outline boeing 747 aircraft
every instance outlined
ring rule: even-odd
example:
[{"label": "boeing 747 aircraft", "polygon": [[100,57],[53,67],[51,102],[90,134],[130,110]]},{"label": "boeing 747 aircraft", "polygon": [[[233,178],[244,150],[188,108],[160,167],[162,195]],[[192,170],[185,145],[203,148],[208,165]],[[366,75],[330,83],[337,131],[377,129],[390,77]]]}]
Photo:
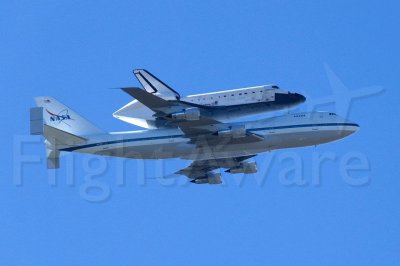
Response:
[{"label": "boeing 747 aircraft", "polygon": [[203,106],[189,104],[176,98],[170,99],[139,88],[124,88],[123,90],[152,111],[156,119],[162,122],[164,126],[159,128],[127,132],[118,132],[106,133],[72,110],[51,97],[36,97],[37,107],[31,108],[31,134],[43,135],[45,140],[48,168],[58,168],[60,152],[76,152],[136,159],[156,159],[179,158],[193,161],[189,166],[176,172],[189,178],[194,184],[218,184],[222,182],[220,173],[215,171],[220,168],[231,174],[240,173],[255,173],[257,169],[256,163],[248,160],[262,152],[279,149],[308,146],[330,142],[346,137],[359,129],[358,125],[331,112],[315,112],[291,114],[248,122],[221,122],[209,113],[203,113]]},{"label": "boeing 747 aircraft", "polygon": [[[134,73],[136,77],[146,91],[166,100],[173,101],[179,101],[181,105],[198,108],[201,114],[205,116],[210,116],[222,122],[227,122],[241,117],[293,107],[305,101],[305,97],[300,94],[287,91],[281,89],[275,85],[267,85],[230,90],[191,95],[184,97],[146,70],[142,69],[135,69]],[[153,110],[136,99],[132,101],[114,113],[113,116],[118,119],[144,128],[159,128],[165,126],[165,120],[155,118]]]}]

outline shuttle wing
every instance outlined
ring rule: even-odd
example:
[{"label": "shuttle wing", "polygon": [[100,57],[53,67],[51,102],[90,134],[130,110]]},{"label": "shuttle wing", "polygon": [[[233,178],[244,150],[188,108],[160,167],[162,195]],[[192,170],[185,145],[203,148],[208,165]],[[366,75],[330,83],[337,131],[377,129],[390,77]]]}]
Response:
[{"label": "shuttle wing", "polygon": [[216,145],[221,144],[225,145],[239,143],[246,143],[264,140],[263,138],[253,133],[248,132],[243,128],[227,123],[223,123],[200,114],[200,112],[196,112],[192,106],[179,101],[169,101],[161,98],[153,94],[139,88],[133,87],[121,89],[155,112],[154,116],[160,119],[166,120],[170,125],[178,127],[182,130],[186,137],[190,138],[192,143],[199,145]]},{"label": "shuttle wing", "polygon": [[220,124],[220,122],[210,118],[203,116],[199,115],[199,118],[196,120],[177,120],[173,119],[172,115],[186,110],[192,106],[190,106],[178,101],[169,101],[161,98],[153,94],[136,87],[132,87],[128,88],[122,88],[123,92],[124,91],[155,112],[154,116],[168,121],[172,125],[179,127],[183,131],[189,135],[210,132],[206,127],[216,124]]}]

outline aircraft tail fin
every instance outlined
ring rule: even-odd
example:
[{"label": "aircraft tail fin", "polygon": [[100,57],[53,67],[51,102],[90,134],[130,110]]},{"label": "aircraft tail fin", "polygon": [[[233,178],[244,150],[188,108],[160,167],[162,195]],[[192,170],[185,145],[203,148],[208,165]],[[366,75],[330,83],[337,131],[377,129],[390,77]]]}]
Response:
[{"label": "aircraft tail fin", "polygon": [[47,161],[48,168],[59,168],[59,157],[60,153],[59,149],[74,146],[85,143],[89,140],[84,136],[104,133],[90,122],[72,110],[51,97],[37,97],[35,99],[38,107],[31,108],[30,113],[30,133],[33,135],[42,135],[45,137]]},{"label": "aircraft tail fin", "polygon": [[[45,137],[47,164],[47,169],[54,169],[59,168],[60,148],[70,147],[86,143],[88,139],[74,135],[72,134],[58,129],[44,124],[42,125],[43,131],[41,134]],[[34,131],[30,133],[33,134],[40,132]],[[31,130],[36,128],[31,126]],[[41,109],[41,107],[36,107]]]},{"label": "aircraft tail fin", "polygon": [[31,111],[32,116],[33,114],[37,118],[41,118],[43,124],[47,125],[74,135],[81,136],[97,134],[103,133],[103,131],[101,130],[92,123],[75,112],[55,99],[51,97],[36,97],[35,99],[37,107],[42,108],[42,112],[38,111],[38,109],[35,111]]},{"label": "aircraft tail fin", "polygon": [[155,94],[160,97],[167,100],[179,100],[180,98],[180,94],[176,91],[174,90],[145,69],[134,69],[134,74],[138,80],[142,85],[147,92]]}]

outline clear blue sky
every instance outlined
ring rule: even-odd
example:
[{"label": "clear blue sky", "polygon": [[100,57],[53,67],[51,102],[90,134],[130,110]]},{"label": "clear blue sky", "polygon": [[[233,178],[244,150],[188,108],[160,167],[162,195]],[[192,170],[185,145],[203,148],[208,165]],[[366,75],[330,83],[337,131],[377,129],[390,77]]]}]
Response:
[{"label": "clear blue sky", "polygon": [[[0,5],[0,74],[2,121],[0,185],[0,265],[400,265],[400,183],[398,166],[399,94],[399,5],[393,1],[246,1],[117,1],[32,1],[2,1]],[[129,130],[136,128],[112,118],[111,113],[129,101],[128,95],[108,88],[138,85],[131,72],[133,68],[146,68],[183,94],[187,94],[273,83],[289,90],[305,93],[310,101],[332,97],[336,104],[323,104],[315,109],[349,113],[349,118],[361,125],[361,131],[341,141],[324,145],[287,151],[276,151],[258,157],[261,173],[247,176],[241,185],[236,182],[238,177],[226,176],[224,186],[207,186],[183,185],[184,178],[172,185],[150,178],[143,184],[143,176],[155,176],[157,162],[146,162],[144,171],[140,162],[127,162],[123,186],[116,181],[122,160],[114,158],[97,161],[94,156],[70,155],[63,157],[56,184],[50,183],[44,161],[44,147],[34,138],[29,138],[29,108],[34,105],[33,96],[48,95],[55,97],[108,131]],[[94,198],[82,193],[89,167],[96,168],[106,163],[107,167],[94,179],[110,190],[110,195],[101,201],[96,201],[99,191],[91,191]],[[352,177],[369,180],[361,185],[352,185],[343,178],[343,162],[352,154],[366,160],[368,169],[350,171]],[[22,154],[41,156],[42,162],[23,165],[22,186],[16,186],[16,162],[21,158],[14,144],[24,137],[33,142],[24,146]],[[291,185],[281,178],[293,164],[293,157],[302,168],[301,177],[308,183],[301,185]],[[319,170],[320,185],[312,184],[314,158],[317,154],[334,155],[335,161],[326,161]],[[180,160],[167,160],[165,164],[166,171],[171,172],[189,164]],[[364,97],[354,98],[348,110],[343,87]],[[370,86],[380,86],[383,92],[368,96]],[[261,178],[265,178],[263,185],[256,182]]]}]

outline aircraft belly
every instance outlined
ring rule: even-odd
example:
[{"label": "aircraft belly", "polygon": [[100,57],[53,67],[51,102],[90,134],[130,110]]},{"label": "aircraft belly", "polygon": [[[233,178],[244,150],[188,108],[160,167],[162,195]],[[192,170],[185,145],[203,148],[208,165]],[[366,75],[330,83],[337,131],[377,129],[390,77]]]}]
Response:
[{"label": "aircraft belly", "polygon": [[180,139],[174,139],[170,138],[172,139],[163,140],[156,143],[148,141],[140,143],[134,142],[133,143],[127,142],[123,144],[113,145],[111,146],[99,147],[95,150],[89,151],[80,151],[83,152],[92,153],[100,155],[112,156],[128,158],[135,159],[161,159],[174,158],[178,157],[183,153],[188,153],[192,150],[194,145],[190,144],[186,144],[187,140],[183,138],[179,140]]},{"label": "aircraft belly", "polygon": [[321,144],[333,141],[340,139],[344,137],[344,131],[335,127],[331,129],[323,129],[316,127],[316,128],[300,131],[292,132],[272,133],[267,135],[268,143],[270,149],[278,149],[300,147],[309,146]]},{"label": "aircraft belly", "polygon": [[268,132],[256,132],[259,134],[264,136],[265,140],[261,142],[215,146],[206,148],[197,148],[192,153],[186,154],[181,154],[180,159],[196,160],[200,160],[235,157],[251,155],[268,151],[279,149],[300,147],[316,145],[325,143],[337,140],[351,134],[352,130],[347,130],[342,128],[334,127],[330,129],[323,129],[319,128],[293,131],[283,130],[279,132],[272,133]]}]

